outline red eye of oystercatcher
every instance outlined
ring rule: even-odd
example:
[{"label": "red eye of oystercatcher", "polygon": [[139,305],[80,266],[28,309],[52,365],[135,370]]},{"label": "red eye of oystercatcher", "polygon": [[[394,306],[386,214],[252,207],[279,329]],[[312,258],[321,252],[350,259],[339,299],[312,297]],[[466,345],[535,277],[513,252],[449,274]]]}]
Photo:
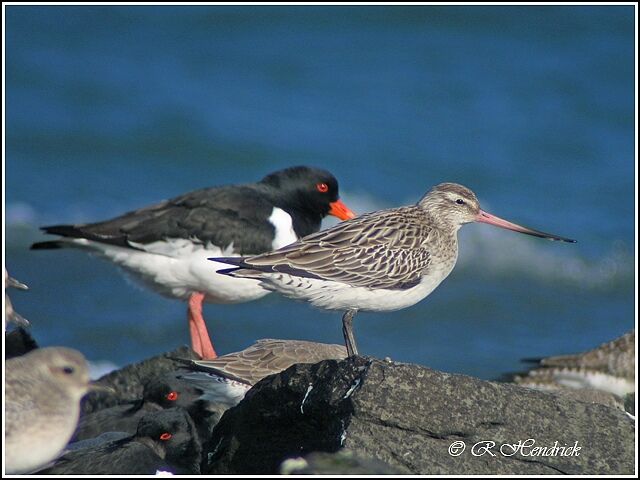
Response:
[{"label": "red eye of oystercatcher", "polygon": [[169,401],[173,401],[177,400],[178,397],[178,393],[175,391],[171,391],[166,397]]},{"label": "red eye of oystercatcher", "polygon": [[317,190],[322,193],[326,193],[329,189],[328,185],[325,183],[318,183],[316,186]]},{"label": "red eye of oystercatcher", "polygon": [[161,434],[159,438],[164,441],[169,440],[172,436],[172,434],[167,432]]}]

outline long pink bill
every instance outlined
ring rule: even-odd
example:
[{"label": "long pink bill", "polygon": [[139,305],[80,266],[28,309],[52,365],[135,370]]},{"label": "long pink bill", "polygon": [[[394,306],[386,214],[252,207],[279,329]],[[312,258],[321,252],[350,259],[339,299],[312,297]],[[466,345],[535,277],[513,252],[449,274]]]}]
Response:
[{"label": "long pink bill", "polygon": [[555,241],[560,241],[572,243],[576,243],[576,240],[570,239],[547,233],[531,229],[512,223],[488,213],[480,210],[475,220],[477,222],[485,223],[506,229],[538,237],[549,239]]}]

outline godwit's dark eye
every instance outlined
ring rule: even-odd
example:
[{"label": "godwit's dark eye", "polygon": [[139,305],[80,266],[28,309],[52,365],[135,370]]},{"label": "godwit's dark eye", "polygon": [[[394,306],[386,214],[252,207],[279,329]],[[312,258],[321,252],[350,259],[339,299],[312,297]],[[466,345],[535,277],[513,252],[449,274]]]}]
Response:
[{"label": "godwit's dark eye", "polygon": [[75,369],[74,368],[70,366],[67,366],[63,368],[63,371],[64,373],[69,375],[74,373],[75,371]]},{"label": "godwit's dark eye", "polygon": [[464,205],[465,203],[466,202],[462,199],[458,199],[457,198],[456,203],[460,205]]},{"label": "godwit's dark eye", "polygon": [[322,193],[326,193],[329,189],[328,185],[325,183],[318,183],[316,186],[317,190]]},{"label": "godwit's dark eye", "polygon": [[178,399],[178,394],[176,391],[172,391],[165,397],[170,401],[174,401]]},{"label": "godwit's dark eye", "polygon": [[164,441],[169,440],[172,436],[172,434],[167,432],[161,434],[159,438]]}]

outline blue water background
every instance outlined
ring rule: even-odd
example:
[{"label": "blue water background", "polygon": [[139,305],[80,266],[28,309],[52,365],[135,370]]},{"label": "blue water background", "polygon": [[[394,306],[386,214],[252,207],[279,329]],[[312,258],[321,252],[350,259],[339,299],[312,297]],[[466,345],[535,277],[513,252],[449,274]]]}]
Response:
[{"label": "blue water background", "polygon": [[[523,368],[519,359],[586,350],[630,330],[635,324],[634,8],[630,6],[407,6],[403,7],[59,6],[6,6],[5,255],[10,273],[31,287],[29,292],[12,292],[15,309],[33,322],[32,332],[42,345],[65,345],[81,349],[91,360],[123,365],[188,343],[185,304],[133,286],[114,266],[79,251],[28,251],[31,242],[45,239],[37,227],[49,224],[98,221],[200,187],[257,180],[273,170],[304,163],[327,168],[339,178],[343,200],[359,213],[416,202],[433,184],[453,180],[474,189],[484,209],[518,223],[578,239],[578,244],[553,243],[480,224],[462,227],[459,264],[439,288],[416,306],[397,312],[359,314],[354,325],[362,353],[488,378]],[[260,301],[232,306],[206,305],[204,314],[220,353],[242,349],[258,338],[296,338],[341,343],[340,316],[271,294]]]}]

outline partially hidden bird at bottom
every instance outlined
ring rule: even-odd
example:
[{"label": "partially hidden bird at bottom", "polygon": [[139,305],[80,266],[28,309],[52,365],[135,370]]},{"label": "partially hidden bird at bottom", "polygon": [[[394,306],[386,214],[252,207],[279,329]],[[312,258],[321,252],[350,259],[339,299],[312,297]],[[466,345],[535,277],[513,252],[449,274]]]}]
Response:
[{"label": "partially hidden bird at bottom", "polygon": [[312,342],[300,340],[261,339],[243,350],[223,355],[213,360],[183,360],[190,370],[179,373],[179,378],[204,391],[204,396],[209,402],[223,404],[230,408],[240,402],[251,387],[267,376],[281,372],[295,364],[316,363],[325,360],[341,360],[346,358],[346,349],[340,345]]},{"label": "partially hidden bird at bottom", "polygon": [[179,406],[155,412],[149,412],[140,419],[135,434],[122,436],[110,441],[99,443],[83,448],[78,448],[74,445],[72,450],[66,452],[52,465],[36,474],[43,475],[181,475],[199,474],[202,450],[196,427],[188,412]]}]

